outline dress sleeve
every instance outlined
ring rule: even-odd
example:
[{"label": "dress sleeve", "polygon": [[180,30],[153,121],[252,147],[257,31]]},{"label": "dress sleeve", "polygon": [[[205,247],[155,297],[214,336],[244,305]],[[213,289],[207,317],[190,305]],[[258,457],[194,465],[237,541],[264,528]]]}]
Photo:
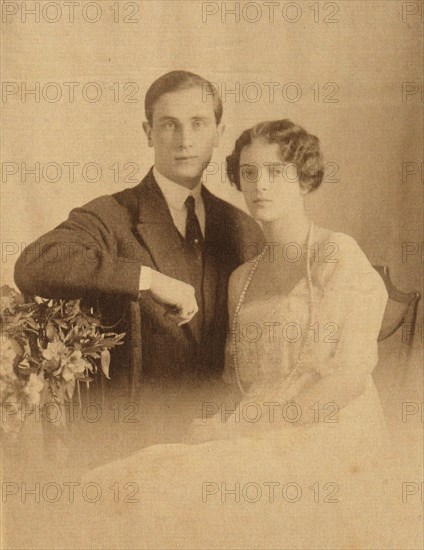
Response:
[{"label": "dress sleeve", "polygon": [[349,370],[353,373],[371,373],[378,361],[378,351],[377,340],[387,300],[387,293],[383,280],[370,263],[354,239],[342,234],[337,234],[338,253],[334,263],[322,263],[317,266],[315,276],[312,270],[314,289],[315,314],[309,337],[302,362],[302,371],[315,370],[323,377],[339,370]]}]

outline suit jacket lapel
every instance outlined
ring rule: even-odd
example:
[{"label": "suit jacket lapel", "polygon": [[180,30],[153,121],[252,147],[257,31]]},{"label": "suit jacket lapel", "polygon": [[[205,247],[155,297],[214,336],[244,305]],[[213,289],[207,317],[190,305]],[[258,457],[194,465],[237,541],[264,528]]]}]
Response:
[{"label": "suit jacket lapel", "polygon": [[[221,283],[221,279],[224,275],[223,270],[225,266],[222,261],[224,237],[223,233],[226,229],[222,225],[223,221],[223,217],[220,213],[219,203],[215,200],[213,195],[204,187],[202,189],[202,197],[204,202],[206,219],[205,238],[204,287],[205,325],[208,326],[213,319],[219,291],[221,290],[226,293],[226,289]],[[226,315],[225,311],[221,314]]]},{"label": "suit jacket lapel", "polygon": [[[151,170],[143,181],[138,190],[138,197],[139,209],[138,213],[137,230],[154,263],[155,269],[168,276],[191,284],[189,269],[184,257],[185,255],[182,240],[175,226],[165,198],[155,180]],[[191,326],[187,324],[182,326],[182,331],[190,341],[196,341],[196,336]]]},{"label": "suit jacket lapel", "polygon": [[[136,225],[139,234],[150,254],[156,269],[166,275],[191,284],[189,268],[185,260],[184,244],[175,226],[165,198],[155,180],[151,170],[138,188],[138,221]],[[222,227],[223,217],[220,211],[219,203],[207,189],[202,187],[202,197],[204,202],[206,219],[204,244],[205,248],[204,277],[204,304],[205,326],[209,326],[214,316],[218,293],[222,289],[226,294],[226,290],[221,283],[221,279],[225,276],[223,272],[222,257],[225,252],[222,248],[222,243],[226,241],[223,235],[224,227]],[[189,325],[184,325],[185,331],[189,331],[189,337],[197,338]]]},{"label": "suit jacket lapel", "polygon": [[153,176],[151,170],[139,188],[139,208],[137,229],[154,262],[156,268],[163,274],[190,283],[189,271],[186,262],[180,260],[184,257],[183,244],[174,223],[165,199]]}]

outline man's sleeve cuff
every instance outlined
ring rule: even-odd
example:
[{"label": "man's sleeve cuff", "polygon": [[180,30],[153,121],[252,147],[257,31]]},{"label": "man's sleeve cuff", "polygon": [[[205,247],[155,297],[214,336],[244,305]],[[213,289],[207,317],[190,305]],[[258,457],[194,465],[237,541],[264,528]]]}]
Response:
[{"label": "man's sleeve cuff", "polygon": [[139,290],[149,290],[151,286],[152,276],[152,269],[146,266],[142,266],[141,268],[139,282]]}]

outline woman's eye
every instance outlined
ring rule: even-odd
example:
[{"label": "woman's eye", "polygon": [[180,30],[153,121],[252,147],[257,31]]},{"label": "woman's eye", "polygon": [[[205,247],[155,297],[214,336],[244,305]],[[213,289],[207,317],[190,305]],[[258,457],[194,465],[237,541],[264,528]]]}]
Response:
[{"label": "woman's eye", "polygon": [[204,126],[204,122],[200,120],[196,121],[193,122],[193,127],[195,128],[199,128],[203,126]]},{"label": "woman's eye", "polygon": [[241,168],[241,177],[248,182],[256,182],[258,178],[258,171],[257,167],[251,166],[246,166]]}]

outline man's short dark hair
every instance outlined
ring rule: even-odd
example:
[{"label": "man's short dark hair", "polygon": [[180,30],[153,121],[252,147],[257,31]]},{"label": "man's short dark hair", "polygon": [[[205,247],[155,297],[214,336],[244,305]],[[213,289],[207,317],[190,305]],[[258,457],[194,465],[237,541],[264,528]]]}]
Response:
[{"label": "man's short dark hair", "polygon": [[167,73],[158,78],[149,88],[145,97],[145,116],[150,125],[152,125],[153,119],[153,112],[156,101],[164,94],[181,90],[197,87],[201,88],[205,98],[212,95],[214,106],[215,117],[217,126],[220,122],[222,117],[223,111],[222,103],[217,90],[215,86],[210,82],[195,73],[180,70],[176,70]]},{"label": "man's short dark hair", "polygon": [[321,184],[324,174],[323,158],[320,148],[319,139],[288,119],[263,122],[243,132],[237,140],[233,152],[226,158],[227,174],[231,182],[240,190],[240,156],[243,148],[251,144],[254,139],[263,139],[271,144],[275,143],[279,145],[279,153],[282,161],[295,164],[301,188],[307,192],[314,190]]}]

